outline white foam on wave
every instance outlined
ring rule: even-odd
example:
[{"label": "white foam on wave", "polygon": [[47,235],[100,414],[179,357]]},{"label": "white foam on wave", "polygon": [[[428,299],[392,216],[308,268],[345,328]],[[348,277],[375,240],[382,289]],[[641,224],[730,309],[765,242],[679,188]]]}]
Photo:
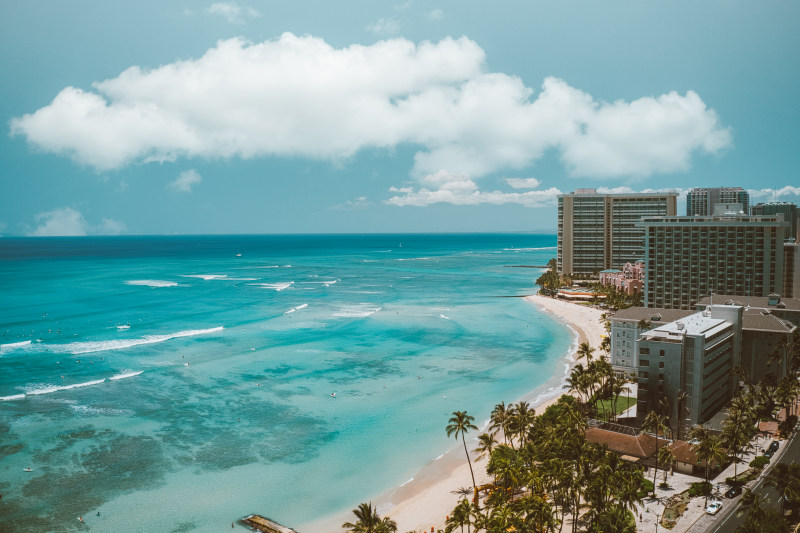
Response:
[{"label": "white foam on wave", "polygon": [[122,331],[130,329],[130,326],[126,324],[127,325],[117,325],[116,328],[118,331]]},{"label": "white foam on wave", "polygon": [[294,307],[285,312],[284,314],[288,314],[298,311],[296,310],[304,309],[308,307],[308,304],[306,303],[304,304],[302,304],[296,307]]},{"label": "white foam on wave", "polygon": [[447,320],[451,320],[450,318],[443,314],[440,314],[440,317],[443,319]]},{"label": "white foam on wave", "polygon": [[[24,393],[8,396],[0,397],[0,401],[6,401],[23,399],[29,396],[35,396],[54,393],[61,391],[92,386],[101,384],[107,381],[105,377],[100,379],[67,385],[37,384],[32,384],[27,386]],[[118,380],[125,379],[140,375],[144,371],[123,371],[123,373],[109,377],[108,380]]]},{"label": "white foam on wave", "polygon": [[412,477],[400,485],[400,487],[403,487],[407,485],[413,481],[416,478]]},{"label": "white foam on wave", "polygon": [[65,344],[40,344],[35,347],[37,351],[42,351],[54,353],[82,354],[103,351],[124,349],[136,346],[158,343],[173,339],[201,335],[221,331],[225,328],[221,326],[213,328],[196,330],[187,330],[169,334],[159,335],[146,335],[140,338],[126,339],[120,339],[101,341],[95,341],[77,342]]},{"label": "white foam on wave", "polygon": [[171,287],[179,285],[177,282],[168,281],[164,280],[158,280],[145,279],[141,280],[129,280],[124,283],[131,285],[138,286],[161,287]]},{"label": "white foam on wave", "polygon": [[12,351],[16,349],[31,345],[31,340],[22,341],[13,343],[4,344],[0,344],[0,353],[4,353]]},{"label": "white foam on wave", "polygon": [[118,380],[130,378],[139,375],[143,373],[143,371],[123,371],[123,373],[110,377],[109,380]]},{"label": "white foam on wave", "polygon": [[27,396],[47,394],[64,390],[68,390],[72,389],[85,387],[99,384],[104,382],[105,378],[102,379],[68,385],[63,385],[59,386],[53,385],[33,385],[26,389],[25,394]]},{"label": "white foam on wave", "polygon": [[294,284],[294,280],[289,282],[272,283],[268,283],[250,284],[251,285],[260,287],[277,291],[281,291],[286,289],[290,287]]},{"label": "white foam on wave", "polygon": [[16,395],[12,395],[8,396],[0,397],[0,401],[9,401],[13,400],[24,399],[25,398],[25,394],[18,394]]},{"label": "white foam on wave", "polygon": [[365,318],[374,314],[381,310],[381,307],[373,307],[368,304],[363,304],[343,307],[338,311],[331,315],[335,317],[358,318]]},{"label": "white foam on wave", "polygon": [[218,280],[227,278],[229,276],[222,274],[198,274],[196,275],[182,275],[181,277],[195,278],[202,279],[207,281],[212,280]]}]

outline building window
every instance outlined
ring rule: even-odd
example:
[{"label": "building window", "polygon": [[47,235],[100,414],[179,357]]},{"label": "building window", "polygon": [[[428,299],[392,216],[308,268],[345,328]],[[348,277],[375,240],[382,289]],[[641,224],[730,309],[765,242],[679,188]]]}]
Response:
[{"label": "building window", "polygon": [[663,369],[665,365],[663,361],[661,362],[659,362],[659,368]]},{"label": "building window", "polygon": [[649,355],[650,351],[649,352],[649,348],[643,347],[641,348],[640,349],[640,355]]},{"label": "building window", "polygon": [[646,360],[640,359],[640,366],[649,366],[649,360]]},{"label": "building window", "polygon": [[664,350],[660,350],[659,356],[660,355],[662,358],[665,354]]}]

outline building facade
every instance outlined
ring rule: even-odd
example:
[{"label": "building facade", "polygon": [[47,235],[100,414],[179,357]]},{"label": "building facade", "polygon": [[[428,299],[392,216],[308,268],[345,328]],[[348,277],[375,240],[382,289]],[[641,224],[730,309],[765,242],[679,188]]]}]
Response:
[{"label": "building facade", "polygon": [[779,214],[783,214],[783,220],[789,223],[785,237],[785,241],[796,242],[800,242],[800,237],[798,221],[800,214],[795,204],[788,202],[771,202],[769,203],[760,203],[751,207],[750,215],[761,216],[772,216]]},{"label": "building facade", "polygon": [[749,193],[740,187],[722,187],[720,188],[693,188],[687,193],[686,208],[686,216],[709,216],[714,214],[714,206],[717,204],[741,204],[743,213],[748,215],[749,211]]},{"label": "building facade", "polygon": [[647,413],[657,407],[662,398],[668,398],[670,419],[685,427],[703,423],[711,418],[732,397],[736,384],[732,369],[740,363],[743,307],[739,306],[714,306],[709,307],[706,311],[694,313],[681,319],[642,333],[636,343],[639,360],[637,403],[637,418],[643,420]]},{"label": "building facade", "polygon": [[765,217],[738,215],[734,216],[688,217],[644,217],[639,224],[644,230],[645,260],[647,264],[643,302],[645,307],[693,309],[696,302],[712,293],[742,295],[765,296],[782,290],[784,282],[784,258],[783,235],[786,224],[779,216]]},{"label": "building facade", "polygon": [[643,248],[642,244],[643,230],[637,223],[642,216],[668,216],[677,214],[677,192],[658,193],[614,194],[597,193],[595,189],[578,189],[574,192],[558,196],[558,231],[557,264],[558,271],[563,274],[592,275],[606,269],[615,268],[643,257]]},{"label": "building facade", "polygon": [[639,358],[635,346],[640,334],[654,328],[683,318],[696,312],[691,310],[661,309],[638,307],[631,307],[619,311],[609,318],[610,328],[610,362],[614,370],[618,373],[633,377],[638,375]]}]

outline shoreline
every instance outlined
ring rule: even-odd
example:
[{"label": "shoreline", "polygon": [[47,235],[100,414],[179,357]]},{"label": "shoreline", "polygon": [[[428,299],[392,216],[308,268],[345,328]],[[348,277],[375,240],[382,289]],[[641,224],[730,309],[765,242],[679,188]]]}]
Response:
[{"label": "shoreline", "polygon": [[[398,524],[398,531],[429,531],[431,527],[444,530],[446,517],[462,497],[453,492],[462,487],[473,487],[468,465],[464,461],[462,446],[454,444],[452,448],[424,466],[409,480],[399,486],[393,487],[371,501],[381,516],[388,516]],[[606,333],[599,319],[603,312],[596,309],[535,294],[523,297],[540,311],[563,321],[570,331],[573,339],[568,351],[564,356],[565,372],[554,371],[552,378],[516,401],[529,401],[539,414],[556,402],[561,395],[567,393],[563,388],[565,380],[576,361],[574,356],[580,343],[587,342],[598,351],[601,339]],[[353,518],[352,512],[348,511],[343,514],[330,517],[302,526],[309,531],[342,532],[341,524]],[[480,485],[490,481],[490,476],[486,474],[487,457],[477,460],[470,452],[476,483]],[[476,435],[472,435],[471,442],[466,445],[472,449]]]}]

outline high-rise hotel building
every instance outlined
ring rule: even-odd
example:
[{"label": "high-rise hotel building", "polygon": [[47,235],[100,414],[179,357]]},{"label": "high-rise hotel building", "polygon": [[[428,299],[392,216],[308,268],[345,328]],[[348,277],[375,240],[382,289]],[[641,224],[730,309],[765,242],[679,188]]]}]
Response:
[{"label": "high-rise hotel building", "polygon": [[565,274],[589,275],[611,268],[618,268],[622,265],[643,258],[643,228],[636,224],[642,216],[675,216],[677,207],[677,192],[615,194],[596,193],[596,189],[578,189],[574,192],[558,196],[558,234],[557,257],[558,271]]},{"label": "high-rise hotel building", "polygon": [[764,296],[783,290],[784,249],[783,242],[785,228],[788,224],[781,215],[771,216],[724,215],[703,217],[646,217],[638,224],[644,233],[645,260],[647,265],[643,298],[645,307],[692,309],[695,303],[712,293],[721,294]]},{"label": "high-rise hotel building", "polygon": [[741,204],[743,214],[749,214],[749,193],[740,187],[721,187],[719,188],[693,188],[687,193],[686,206],[686,216],[710,216],[715,214],[715,204]]}]

